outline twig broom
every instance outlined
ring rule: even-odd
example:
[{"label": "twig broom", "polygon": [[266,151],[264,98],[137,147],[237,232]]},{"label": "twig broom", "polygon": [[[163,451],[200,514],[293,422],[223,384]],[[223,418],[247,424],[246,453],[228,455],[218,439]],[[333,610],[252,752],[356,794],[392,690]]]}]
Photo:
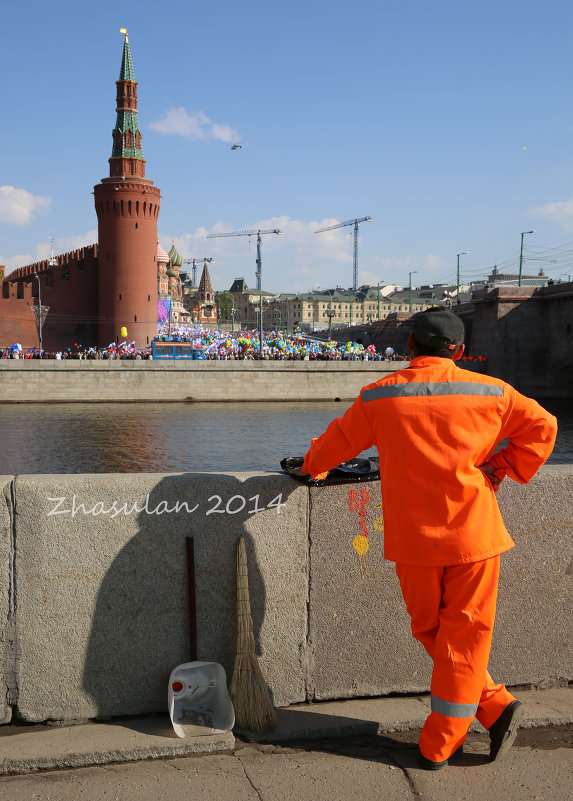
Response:
[{"label": "twig broom", "polygon": [[230,694],[235,710],[236,726],[241,729],[262,733],[274,730],[278,724],[277,719],[268,688],[265,682],[256,656],[248,586],[248,570],[244,537],[238,540],[237,555],[237,621],[238,625],[236,654],[230,690]]}]

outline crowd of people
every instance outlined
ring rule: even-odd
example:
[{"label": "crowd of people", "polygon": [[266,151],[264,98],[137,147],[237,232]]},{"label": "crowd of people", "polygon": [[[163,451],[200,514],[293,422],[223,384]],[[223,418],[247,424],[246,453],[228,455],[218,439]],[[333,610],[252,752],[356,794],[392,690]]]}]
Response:
[{"label": "crowd of people", "polygon": [[277,360],[403,360],[409,357],[396,353],[391,346],[377,352],[374,345],[366,346],[357,342],[340,343],[334,340],[323,341],[297,331],[288,335],[280,331],[268,331],[263,334],[262,349],[259,331],[246,329],[233,333],[221,330],[204,329],[196,326],[179,328],[175,331],[167,326],[159,330],[158,340],[164,342],[188,342],[204,353],[207,359],[226,360],[230,359]]},{"label": "crowd of people", "polygon": [[[341,343],[334,340],[323,341],[298,331],[288,334],[281,331],[264,331],[262,346],[259,331],[244,329],[232,333],[221,329],[209,329],[198,326],[165,326],[160,327],[156,341],[163,343],[190,343],[195,351],[210,360],[301,360],[310,361],[323,360],[354,361],[408,361],[409,355],[397,352],[390,346],[377,350],[374,345],[365,346],[361,343],[352,341]],[[85,347],[80,342],[56,351],[41,350],[37,347],[25,349],[18,343],[0,350],[0,358],[9,359],[101,360],[122,359],[152,360],[152,346],[142,349],[136,348],[135,342],[118,344],[112,343],[106,347]],[[486,362],[485,356],[463,355],[462,361]]]},{"label": "crowd of people", "polygon": [[85,347],[78,343],[74,343],[73,346],[55,351],[41,350],[36,347],[24,349],[17,343],[7,348],[0,348],[0,359],[46,359],[65,360],[69,359],[80,360],[88,359],[92,360],[125,359],[152,359],[151,348],[140,350],[136,349],[134,343],[129,344],[111,345],[105,348]]},{"label": "crowd of people", "polygon": [[[321,341],[296,332],[289,334],[276,331],[264,331],[262,351],[259,331],[244,329],[232,333],[219,329],[209,329],[198,326],[184,326],[178,327],[165,325],[159,329],[156,342],[191,343],[196,351],[209,360],[257,359],[290,360],[399,360],[408,359],[405,355],[396,353],[390,346],[378,352],[373,345],[367,346],[357,342],[339,343],[335,341]],[[138,349],[134,342],[113,343],[104,348],[86,347],[79,343],[74,343],[69,347],[55,351],[41,350],[37,347],[25,349],[18,343],[0,350],[0,359],[52,359],[61,360],[152,359],[152,348]]]}]

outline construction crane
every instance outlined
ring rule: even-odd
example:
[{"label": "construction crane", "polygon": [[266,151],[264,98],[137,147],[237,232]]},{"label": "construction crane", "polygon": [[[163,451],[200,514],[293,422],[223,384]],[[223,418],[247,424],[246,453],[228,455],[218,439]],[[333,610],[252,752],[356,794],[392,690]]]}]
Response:
[{"label": "construction crane", "polygon": [[237,236],[249,236],[257,235],[257,255],[256,264],[257,268],[256,273],[257,288],[260,292],[259,315],[259,333],[260,353],[261,359],[263,354],[263,306],[262,283],[262,258],[261,256],[262,234],[276,234],[281,235],[283,232],[278,229],[247,229],[241,231],[207,235],[207,238]]},{"label": "construction crane", "polygon": [[353,265],[353,290],[356,291],[358,282],[358,231],[360,223],[372,221],[371,217],[367,216],[362,218],[347,221],[320,229],[314,233],[318,233],[343,227],[350,225],[354,225]]},{"label": "construction crane", "polygon": [[206,263],[210,263],[214,261],[214,258],[202,257],[200,258],[194,258],[184,259],[183,262],[185,264],[192,264],[192,282],[193,286],[197,286],[197,270],[196,266],[197,262],[203,261]]},{"label": "construction crane", "polygon": [[257,235],[257,251],[256,268],[257,289],[260,291],[262,287],[262,269],[261,246],[262,240],[260,235],[267,234],[276,234],[281,235],[283,232],[278,229],[268,229],[264,230],[258,229],[247,229],[240,231],[207,235],[207,238],[239,236],[252,236]]}]

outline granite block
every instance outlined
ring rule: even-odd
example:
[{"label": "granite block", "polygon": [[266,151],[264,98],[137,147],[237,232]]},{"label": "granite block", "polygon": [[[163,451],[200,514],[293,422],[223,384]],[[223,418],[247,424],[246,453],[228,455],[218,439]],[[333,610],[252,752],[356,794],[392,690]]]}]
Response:
[{"label": "granite block", "polygon": [[307,491],[284,475],[232,474],[168,474],[22,475],[15,480],[16,529],[15,533],[16,621],[19,634],[18,712],[25,721],[62,720],[153,712],[166,709],[168,675],[176,665],[190,660],[186,555],[186,536],[194,538],[197,611],[198,659],[223,663],[230,682],[236,642],[236,547],[239,536],[246,538],[253,623],[261,667],[277,706],[305,700],[307,583]]}]

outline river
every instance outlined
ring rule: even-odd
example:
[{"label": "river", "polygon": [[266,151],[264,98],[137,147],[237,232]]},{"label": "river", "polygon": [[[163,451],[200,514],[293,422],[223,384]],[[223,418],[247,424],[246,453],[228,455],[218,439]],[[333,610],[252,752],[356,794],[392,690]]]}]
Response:
[{"label": "river", "polygon": [[[28,404],[22,405],[0,404],[0,443],[2,458],[0,473],[7,475],[31,473],[169,472],[197,472],[278,471],[282,457],[304,455],[313,436],[318,436],[334,418],[342,414],[351,403],[345,402],[269,402],[265,403],[246,403]],[[543,405],[557,416],[560,427],[555,449],[548,463],[573,463],[573,414],[570,401],[544,401]]]}]

